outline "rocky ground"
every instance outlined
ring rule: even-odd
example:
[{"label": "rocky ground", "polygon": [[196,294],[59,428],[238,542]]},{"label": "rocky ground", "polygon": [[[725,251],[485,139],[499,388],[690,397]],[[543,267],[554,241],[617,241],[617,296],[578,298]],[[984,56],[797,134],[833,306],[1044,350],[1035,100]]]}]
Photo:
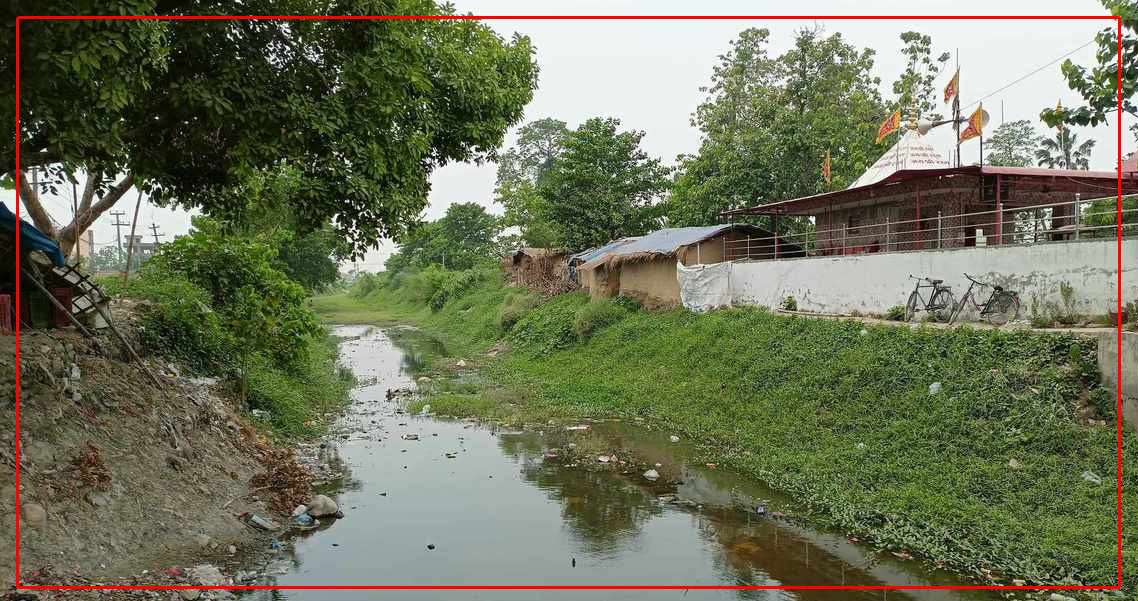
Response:
[{"label": "rocky ground", "polygon": [[[21,581],[26,584],[229,584],[233,580],[213,567],[268,547],[273,535],[246,524],[250,512],[283,522],[289,509],[309,495],[310,471],[299,464],[290,451],[273,448],[242,418],[235,404],[215,381],[186,377],[176,366],[152,357],[143,360],[153,377],[137,363],[123,361],[122,348],[107,335],[98,344],[67,330],[23,332],[21,336],[20,455],[20,513],[0,520],[0,540],[15,542],[18,519]],[[7,467],[0,476],[0,504],[15,509],[15,338],[0,336],[0,461]],[[127,591],[96,593],[14,591],[14,553],[0,553],[0,593],[15,599],[50,598],[170,598],[171,591]],[[181,598],[197,598],[197,591],[184,591]],[[200,598],[224,596],[224,591],[213,591]]]}]

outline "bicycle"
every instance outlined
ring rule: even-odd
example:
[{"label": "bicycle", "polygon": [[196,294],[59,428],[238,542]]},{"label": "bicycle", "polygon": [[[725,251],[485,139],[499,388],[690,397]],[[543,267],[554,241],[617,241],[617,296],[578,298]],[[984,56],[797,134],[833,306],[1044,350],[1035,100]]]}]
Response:
[{"label": "bicycle", "polygon": [[[1002,325],[1017,318],[1020,311],[1020,301],[1016,292],[1005,290],[1003,287],[978,281],[965,273],[964,275],[971,283],[959,303],[954,309],[948,323],[953,323],[965,306],[966,302],[971,301],[972,306],[979,311],[979,317],[997,326]],[[973,290],[977,286],[993,288],[992,293],[984,303],[977,303]]]},{"label": "bicycle", "polygon": [[[918,310],[924,310],[937,321],[948,321],[952,316],[956,303],[950,287],[942,285],[944,280],[909,275],[909,278],[917,281],[914,289],[907,302],[905,312],[905,321],[911,321]],[[922,289],[933,289],[927,302],[921,292]],[[929,282],[923,286],[922,282]]]}]

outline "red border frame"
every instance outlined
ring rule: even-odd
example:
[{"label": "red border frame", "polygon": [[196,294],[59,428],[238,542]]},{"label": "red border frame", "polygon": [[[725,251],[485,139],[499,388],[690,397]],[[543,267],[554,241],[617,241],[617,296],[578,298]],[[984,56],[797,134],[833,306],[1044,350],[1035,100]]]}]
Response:
[{"label": "red border frame", "polygon": [[[1117,584],[1109,586],[1081,585],[1077,586],[951,585],[716,585],[691,586],[675,585],[460,585],[440,586],[418,585],[296,585],[290,586],[244,585],[220,586],[158,585],[20,585],[20,526],[19,497],[20,455],[19,419],[20,375],[20,322],[16,319],[15,402],[15,503],[16,539],[15,550],[16,590],[170,590],[193,589],[256,590],[260,589],[301,590],[608,590],[922,590],[934,589],[961,590],[1122,590],[1122,564],[1122,325],[1120,316],[1116,328],[1118,349],[1117,358],[1116,434],[1117,444]],[[1116,23],[1118,44],[1117,135],[1117,244],[1118,296],[1116,310],[1122,316],[1122,184],[1121,159],[1122,137],[1122,17],[1107,15],[1007,15],[980,16],[946,15],[604,15],[497,15],[295,16],[283,15],[212,16],[61,16],[21,15],[16,17],[15,36],[15,142],[16,178],[20,176],[20,24],[27,20],[410,20],[419,19],[442,20],[842,20],[1108,20]],[[15,309],[19,315],[20,283],[17,277]],[[19,219],[19,188],[17,184],[14,215]],[[15,239],[16,261],[19,261],[19,230],[17,226]]]}]

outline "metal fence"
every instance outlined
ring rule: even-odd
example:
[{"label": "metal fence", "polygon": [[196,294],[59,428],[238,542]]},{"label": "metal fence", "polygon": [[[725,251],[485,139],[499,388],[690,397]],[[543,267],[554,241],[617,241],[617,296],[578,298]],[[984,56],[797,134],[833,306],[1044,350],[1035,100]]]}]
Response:
[{"label": "metal fence", "polygon": [[[723,254],[726,260],[748,259],[759,260],[807,256],[840,256],[876,253],[963,248],[982,246],[1026,245],[1061,242],[1091,238],[1116,237],[1118,228],[1118,214],[1113,205],[1116,197],[1103,198],[979,212],[945,214],[906,220],[891,220],[887,217],[878,222],[849,225],[772,236],[750,237],[724,241]],[[1138,222],[1138,208],[1122,208],[1122,236],[1136,236],[1138,232]],[[1096,201],[1111,201],[1110,209],[1093,206]]]}]

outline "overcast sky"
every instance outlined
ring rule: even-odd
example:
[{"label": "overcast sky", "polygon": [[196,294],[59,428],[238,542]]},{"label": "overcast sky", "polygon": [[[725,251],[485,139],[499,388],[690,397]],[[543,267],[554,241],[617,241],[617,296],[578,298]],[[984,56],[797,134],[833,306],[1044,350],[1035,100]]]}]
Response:
[{"label": "overcast sky", "polygon": [[[645,131],[644,150],[672,164],[678,154],[698,152],[700,135],[689,123],[690,115],[703,98],[699,88],[708,83],[713,67],[741,29],[763,26],[771,30],[771,55],[788,50],[796,29],[820,25],[828,32],[840,32],[849,43],[876,50],[875,73],[882,78],[882,95],[892,98],[890,84],[904,68],[899,33],[910,29],[931,35],[935,53],[960,51],[961,97],[965,106],[981,98],[992,119],[989,131],[1003,120],[1031,119],[1042,133],[1048,133],[1038,119],[1039,111],[1061,99],[1065,106],[1078,105],[1081,99],[1067,88],[1056,62],[1029,76],[1034,71],[1068,54],[1077,64],[1093,64],[1096,45],[1088,43],[1107,22],[1070,20],[1002,21],[948,20],[828,20],[734,19],[666,21],[492,20],[487,23],[506,38],[517,32],[531,36],[540,70],[539,86],[525,112],[525,122],[551,116],[575,125],[592,116],[618,117],[625,128]],[[457,10],[480,15],[558,14],[601,15],[666,14],[809,14],[828,15],[875,14],[943,14],[966,15],[1009,14],[1093,15],[1107,14],[1097,0],[994,2],[990,0],[914,1],[895,0],[726,1],[696,3],[674,0],[565,0],[542,3],[518,0],[454,0]],[[455,164],[435,172],[425,219],[438,219],[453,202],[477,202],[500,214],[492,199],[496,165]],[[1079,137],[1097,139],[1091,169],[1114,170],[1117,147],[1114,118],[1107,125],[1078,130]],[[144,205],[139,216],[139,230],[154,222],[167,234],[182,234],[189,228],[189,215]],[[377,271],[395,246],[387,242],[367,256],[359,268]],[[929,133],[929,142],[947,157],[953,145],[950,127]],[[95,226],[97,244],[115,242],[112,220],[107,214]],[[70,197],[48,202],[59,222],[70,216]],[[966,165],[977,160],[979,144],[974,141],[964,144],[961,157]],[[1122,154],[1134,150],[1133,136],[1124,131]],[[133,193],[119,203],[118,210],[133,211]],[[937,84],[942,87],[951,73],[944,73]],[[505,141],[506,147],[513,142],[513,130]],[[1135,122],[1125,117],[1124,129]],[[996,92],[1026,75],[1022,81]]]}]

